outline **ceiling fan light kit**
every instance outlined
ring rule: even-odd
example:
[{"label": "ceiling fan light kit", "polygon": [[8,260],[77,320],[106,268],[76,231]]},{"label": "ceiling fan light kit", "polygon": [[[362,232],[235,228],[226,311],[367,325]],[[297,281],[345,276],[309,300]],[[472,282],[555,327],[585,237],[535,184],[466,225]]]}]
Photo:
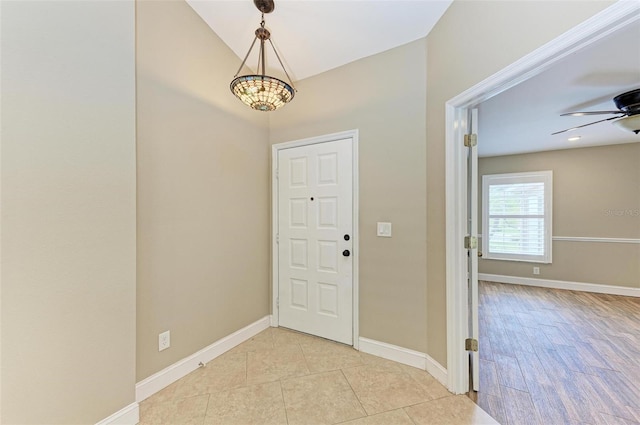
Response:
[{"label": "ceiling fan light kit", "polygon": [[[282,107],[293,99],[295,95],[295,88],[271,40],[271,34],[265,27],[264,14],[272,12],[275,7],[274,0],[254,0],[254,5],[263,14],[260,26],[255,32],[255,38],[230,85],[231,92],[241,101],[255,110],[264,111],[272,111]],[[269,41],[279,63],[290,83],[271,76],[265,75],[266,58],[265,41]],[[257,70],[260,74],[238,76],[246,62],[257,40],[260,40]]]},{"label": "ceiling fan light kit", "polygon": [[613,98],[613,102],[618,109],[617,111],[600,111],[578,112],[572,112],[561,114],[561,116],[577,116],[592,115],[615,114],[615,116],[552,133],[554,135],[574,130],[601,122],[614,120],[613,124],[624,130],[632,132],[636,134],[640,134],[640,88],[617,95]]},{"label": "ceiling fan light kit", "polygon": [[636,134],[640,134],[640,114],[633,115],[621,118],[613,122],[613,124],[625,130],[630,131]]}]

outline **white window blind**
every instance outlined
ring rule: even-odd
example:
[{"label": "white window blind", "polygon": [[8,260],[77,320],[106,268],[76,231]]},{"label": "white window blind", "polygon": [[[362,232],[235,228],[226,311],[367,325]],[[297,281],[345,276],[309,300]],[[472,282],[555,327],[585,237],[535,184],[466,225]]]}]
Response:
[{"label": "white window blind", "polygon": [[515,173],[483,176],[483,237],[482,241],[484,258],[551,263],[551,226],[552,172],[546,171],[529,173]]}]

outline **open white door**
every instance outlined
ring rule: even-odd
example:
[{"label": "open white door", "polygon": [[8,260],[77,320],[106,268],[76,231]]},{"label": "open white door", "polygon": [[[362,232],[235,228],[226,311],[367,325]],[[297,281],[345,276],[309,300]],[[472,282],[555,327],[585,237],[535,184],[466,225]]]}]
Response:
[{"label": "open white door", "polygon": [[466,139],[465,144],[468,148],[467,174],[468,212],[468,233],[469,237],[468,250],[468,261],[469,335],[470,344],[467,348],[470,353],[470,373],[472,381],[470,386],[473,391],[479,391],[479,360],[478,343],[479,339],[478,320],[478,259],[479,255],[478,244],[478,152],[478,109],[470,109],[469,114],[469,135]]}]

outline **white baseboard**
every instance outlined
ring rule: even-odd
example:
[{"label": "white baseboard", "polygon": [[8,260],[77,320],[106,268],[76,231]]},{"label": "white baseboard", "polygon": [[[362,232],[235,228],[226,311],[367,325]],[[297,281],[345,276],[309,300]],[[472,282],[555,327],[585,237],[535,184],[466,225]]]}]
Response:
[{"label": "white baseboard", "polygon": [[521,285],[534,286],[549,288],[598,293],[636,297],[640,297],[640,288],[634,288],[588,283],[541,279],[489,274],[479,273],[478,278],[480,280],[491,281],[501,283],[517,284]]},{"label": "white baseboard", "polygon": [[97,423],[96,425],[134,425],[138,424],[139,420],[139,405],[136,401]]},{"label": "white baseboard", "polygon": [[431,357],[427,355],[426,358],[426,371],[430,374],[443,385],[448,389],[448,373],[447,369],[438,362]]},{"label": "white baseboard", "polygon": [[437,380],[446,387],[448,387],[447,369],[445,368],[427,354],[409,349],[366,338],[360,336],[359,341],[359,350],[363,352],[424,370],[431,374]]},{"label": "white baseboard", "polygon": [[199,363],[207,363],[234,347],[247,340],[264,330],[270,327],[271,320],[270,316],[266,316],[261,319],[219,340],[199,351],[177,362],[139,382],[136,385],[136,401],[139,402],[147,398],[188,374],[199,367]]}]

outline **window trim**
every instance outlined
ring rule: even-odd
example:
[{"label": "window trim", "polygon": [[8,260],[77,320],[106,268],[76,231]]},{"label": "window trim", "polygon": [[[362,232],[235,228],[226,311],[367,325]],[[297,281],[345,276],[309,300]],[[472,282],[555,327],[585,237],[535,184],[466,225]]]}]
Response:
[{"label": "window trim", "polygon": [[[482,243],[483,259],[513,261],[552,264],[552,221],[553,177],[553,173],[550,169],[543,171],[496,174],[482,175]],[[544,183],[544,225],[545,229],[544,240],[544,254],[540,256],[535,255],[517,254],[491,253],[489,250],[489,206],[488,197],[490,185],[502,184],[533,183],[537,183],[541,182]]]}]

